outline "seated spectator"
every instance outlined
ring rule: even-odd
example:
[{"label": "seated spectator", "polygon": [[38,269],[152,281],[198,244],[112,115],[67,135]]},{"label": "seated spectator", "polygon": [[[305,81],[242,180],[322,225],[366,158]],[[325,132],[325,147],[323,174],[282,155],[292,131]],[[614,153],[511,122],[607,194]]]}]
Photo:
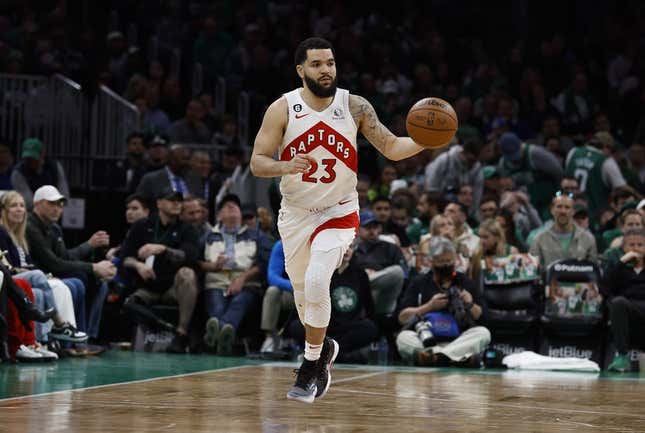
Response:
[{"label": "seated spectator", "polygon": [[575,224],[582,229],[591,231],[590,224],[589,213],[586,204],[580,203],[574,203],[574,210],[573,219]]},{"label": "seated spectator", "polygon": [[293,288],[286,272],[283,245],[280,239],[273,246],[268,263],[267,274],[267,279],[268,287],[264,295],[263,300],[261,324],[261,330],[265,332],[266,337],[261,347],[261,352],[273,352],[279,349],[280,343],[280,337],[278,331],[278,324],[281,313],[295,310],[295,306],[293,292]]},{"label": "seated spectator", "polygon": [[230,147],[230,146],[238,148],[240,147],[236,118],[229,114],[223,114],[221,121],[221,129],[216,131],[213,135],[212,139],[212,143],[218,145]]},{"label": "seated spectator", "polygon": [[[500,208],[495,215],[495,219],[505,233],[506,241],[511,245],[522,251],[526,251],[526,244],[533,244],[524,241],[519,231],[516,227],[513,215],[509,209]],[[542,226],[548,228],[553,221],[549,221]],[[535,229],[540,231],[541,229]]]},{"label": "seated spectator", "polygon": [[530,253],[539,258],[540,265],[544,271],[552,263],[559,260],[566,259],[588,260],[597,263],[597,252],[595,239],[591,233],[576,226],[573,221],[573,199],[571,195],[558,192],[552,200],[551,211],[554,221],[553,225],[538,235],[530,247]]},{"label": "seated spectator", "polygon": [[392,205],[389,198],[381,196],[377,196],[371,203],[371,207],[370,208],[374,215],[381,225],[381,235],[390,237],[393,243],[403,248],[408,247],[410,243],[406,233],[406,228],[394,223],[392,219]]},{"label": "seated spectator", "polygon": [[[40,270],[34,268],[29,251],[26,236],[27,213],[24,201],[21,195],[14,191],[9,191],[0,198],[0,251],[5,252],[4,258],[11,267],[14,278],[26,280],[32,288],[42,290],[47,308],[55,308],[57,313],[52,316],[54,326],[49,333],[49,336],[65,341],[82,342],[87,340],[87,334],[76,329],[74,325],[63,318],[54,298],[53,285],[59,286],[59,289],[69,291],[62,281],[55,279],[48,280],[47,276]],[[62,308],[68,312],[71,308],[72,314],[71,321],[75,323],[76,319],[73,315],[73,305],[67,305]],[[66,298],[72,303],[71,296]]]},{"label": "seated spectator", "polygon": [[34,305],[34,294],[30,285],[25,279],[13,279],[13,288],[3,287],[3,291],[11,290],[14,296],[9,296],[10,302],[6,302],[6,297],[0,296],[0,310],[0,321],[6,316],[4,328],[0,337],[4,344],[0,347],[0,359],[4,362],[15,360],[21,362],[32,362],[53,361],[59,359],[58,355],[39,343],[36,338],[34,320],[26,317],[19,309],[23,302],[27,305]]},{"label": "seated spectator", "polygon": [[[629,208],[625,208],[620,214],[618,218],[617,229],[619,230],[615,237],[609,242],[609,248],[619,248],[623,243],[623,238],[622,233],[628,230],[642,228],[645,226],[645,220],[637,209]],[[610,239],[605,238],[605,233],[603,233],[603,239],[606,243]]]},{"label": "seated spectator", "polygon": [[[161,135],[153,135],[147,144],[147,163],[145,167],[146,173],[149,173],[164,168],[168,163],[170,151],[168,145],[168,141],[166,137]],[[132,189],[137,190],[141,181],[135,184],[133,181]]]},{"label": "seated spectator", "polygon": [[361,211],[366,209],[370,207],[369,194],[369,189],[371,183],[369,177],[363,174],[359,173],[358,176],[356,189],[358,194],[359,203],[359,207]]},{"label": "seated spectator", "polygon": [[502,193],[500,200],[500,208],[507,209],[513,216],[514,224],[520,239],[526,239],[530,232],[542,225],[542,221],[537,211],[530,202],[527,194],[521,191],[506,191]]},{"label": "seated spectator", "polygon": [[34,211],[28,215],[26,234],[27,243],[34,265],[39,269],[56,277],[62,278],[71,290],[75,290],[68,283],[67,279],[78,279],[86,291],[89,307],[88,324],[86,333],[91,337],[97,338],[98,334],[103,305],[109,290],[105,281],[114,278],[116,271],[115,267],[109,260],[104,260],[94,263],[90,261],[95,249],[109,247],[109,235],[103,231],[96,231],[89,240],[74,248],[68,249],[64,242],[62,229],[57,223],[62,214],[66,199],[53,185],[45,185],[34,192]]},{"label": "seated spectator", "polygon": [[[326,334],[337,341],[341,348],[336,362],[367,363],[367,347],[378,337],[378,328],[373,320],[374,306],[368,276],[353,258],[354,248],[348,248],[338,269],[333,273],[330,285],[331,309],[331,315]],[[289,334],[298,341],[304,342],[305,331],[303,326],[299,320],[293,320],[289,326]]]},{"label": "seated spectator", "polygon": [[470,184],[473,188],[473,202],[475,207],[479,205],[483,192],[484,181],[483,166],[479,160],[481,155],[487,152],[488,145],[482,145],[481,141],[477,138],[470,138],[465,141],[463,145],[454,145],[447,151],[441,154],[426,166],[425,173],[425,190],[431,192],[437,192],[442,193],[451,188],[455,189],[462,184]]},{"label": "seated spectator", "polygon": [[490,332],[485,327],[477,325],[483,318],[484,304],[480,294],[475,288],[474,282],[465,275],[455,271],[457,253],[452,242],[446,238],[437,235],[430,243],[430,256],[432,260],[432,270],[417,276],[412,280],[404,295],[398,316],[399,324],[406,327],[414,322],[421,323],[435,320],[450,323],[450,331],[443,335],[439,334],[444,327],[434,326],[430,329],[437,345],[425,347],[428,342],[422,341],[417,331],[405,329],[400,332],[396,340],[397,349],[404,360],[420,365],[437,365],[456,362],[461,363],[479,355],[491,341]]},{"label": "seated spectator", "polygon": [[430,222],[434,217],[435,215],[440,214],[440,210],[443,206],[443,201],[439,193],[434,193],[424,192],[419,197],[416,206],[417,216],[417,220],[407,227],[406,233],[412,245],[418,245],[422,236],[428,233]]},{"label": "seated spectator", "polygon": [[551,114],[544,117],[542,125],[542,129],[535,140],[535,144],[545,147],[550,139],[557,139],[558,145],[558,154],[566,155],[575,145],[573,141],[568,137],[561,134],[560,120],[557,115]]},{"label": "seated spectator", "polygon": [[65,172],[60,162],[54,160],[45,156],[44,144],[38,138],[28,138],[22,143],[21,160],[16,166],[11,177],[11,182],[15,190],[21,194],[25,201],[29,210],[33,208],[34,203],[33,196],[35,191],[39,188],[45,185],[54,185],[65,197],[69,197],[69,188]]},{"label": "seated spectator", "polygon": [[158,170],[147,173],[142,179],[136,190],[137,194],[142,196],[151,203],[163,194],[168,188],[181,193],[184,198],[193,192],[189,190],[185,177],[190,166],[190,150],[182,145],[173,145],[170,149],[169,158],[166,166]]},{"label": "seated spectator", "polygon": [[476,211],[476,207],[474,207],[473,192],[473,187],[469,184],[463,184],[458,187],[455,195],[456,201],[462,203],[466,206],[469,211],[467,221],[469,225],[473,227],[476,226],[477,222],[473,217]]},{"label": "seated spectator", "polygon": [[259,231],[242,225],[241,204],[239,198],[233,194],[227,194],[218,205],[218,223],[206,237],[199,266],[205,274],[205,285],[204,298],[206,311],[209,318],[206,324],[205,343],[212,350],[216,350],[218,355],[231,355],[236,333],[249,307],[255,299],[259,299],[263,295],[262,276],[267,268],[271,245],[267,238]]},{"label": "seated spectator", "polygon": [[483,197],[479,207],[478,217],[479,221],[483,221],[487,219],[494,218],[498,210],[498,203],[496,197],[489,195]]},{"label": "seated spectator", "polygon": [[127,192],[133,192],[140,182],[147,169],[145,158],[146,154],[146,148],[144,142],[145,138],[143,134],[138,132],[134,132],[129,134],[126,140],[126,159],[123,167],[125,176],[124,183]]},{"label": "seated spectator", "polygon": [[358,265],[367,272],[375,305],[375,315],[385,315],[393,313],[396,307],[396,303],[404,284],[408,270],[405,259],[399,247],[389,242],[378,239],[381,232],[381,223],[371,211],[363,211],[360,215],[359,240],[358,245],[354,254]]},{"label": "seated spectator", "polygon": [[10,362],[12,357],[9,349],[8,340],[9,327],[7,309],[8,311],[8,301],[11,301],[16,308],[18,320],[26,331],[33,331],[33,321],[46,322],[55,314],[55,310],[52,308],[43,312],[37,308],[32,301],[33,295],[30,297],[28,293],[30,288],[29,283],[24,280],[14,281],[8,268],[4,265],[0,263],[0,273],[2,274],[0,278],[0,360],[3,362]]},{"label": "seated spectator", "polygon": [[197,98],[189,101],[186,107],[185,117],[174,122],[168,129],[168,134],[172,142],[177,143],[191,143],[206,144],[210,142],[211,132],[202,121],[204,114],[204,109],[202,104]]},{"label": "seated spectator", "polygon": [[465,245],[455,241],[455,228],[453,219],[443,214],[438,214],[432,220],[430,224],[430,232],[422,237],[419,244],[418,252],[415,263],[417,272],[422,273],[427,272],[431,267],[431,262],[429,254],[429,245],[432,238],[439,236],[445,237],[451,240],[455,246],[458,256],[456,265],[456,269],[460,272],[467,273],[470,266],[470,260],[468,256],[468,249]]},{"label": "seated spectator", "polygon": [[560,184],[560,190],[566,193],[577,194],[581,192],[578,180],[574,177],[566,175],[561,178]]},{"label": "seated spectator", "polygon": [[182,209],[180,216],[181,221],[194,227],[198,233],[199,240],[213,228],[208,222],[204,220],[203,213],[204,215],[203,209],[200,203],[200,198],[189,196],[184,199]]},{"label": "seated spectator", "polygon": [[210,156],[207,152],[201,151],[196,151],[192,153],[190,160],[190,170],[186,175],[186,180],[189,190],[195,194],[195,196],[205,200],[210,204],[214,206],[215,197],[218,191],[214,189],[216,186],[214,180],[211,175],[212,169],[212,164]]},{"label": "seated spectator", "polygon": [[452,219],[455,227],[455,237],[454,242],[465,245],[468,252],[467,257],[471,257],[477,250],[479,246],[479,239],[477,236],[466,222],[468,215],[468,210],[466,206],[458,202],[454,201],[447,204],[444,211],[444,214]]},{"label": "seated spectator", "polygon": [[[125,217],[128,228],[137,221],[148,217],[150,213],[149,203],[141,196],[136,194],[132,194],[126,197],[125,203],[126,207]],[[107,260],[115,261],[113,259],[119,255],[121,245],[118,245],[109,249],[106,255]]]},{"label": "seated spectator", "polygon": [[370,187],[367,194],[369,202],[374,203],[376,199],[381,197],[388,198],[390,195],[390,187],[392,182],[398,178],[398,174],[394,165],[392,164],[386,164],[381,170],[379,182]]},{"label": "seated spectator", "polygon": [[490,259],[496,257],[505,257],[519,252],[517,248],[507,243],[504,232],[500,225],[495,219],[491,218],[483,221],[479,227],[480,246],[472,260],[472,268],[469,276],[474,280],[478,282],[479,273],[483,267],[485,269],[489,268]]},{"label": "seated spectator", "polygon": [[179,322],[172,330],[175,334],[171,343],[167,349],[168,353],[185,353],[188,345],[188,328],[193,314],[198,292],[196,275],[193,269],[197,256],[198,234],[192,226],[179,220],[183,199],[181,193],[168,189],[155,200],[159,212],[134,222],[123,243],[121,253],[124,268],[131,270],[132,283],[136,290],[126,299],[124,307],[133,313],[136,319],[151,319],[154,323],[167,326],[150,312],[140,307],[158,304],[179,304]]},{"label": "seated spectator", "polygon": [[605,286],[609,300],[609,316],[611,333],[617,352],[607,370],[621,372],[629,370],[630,361],[627,352],[634,345],[643,343],[637,337],[645,324],[645,272],[643,272],[645,265],[645,231],[641,228],[628,230],[624,234],[624,248],[625,253],[616,264],[609,267],[605,280]]}]

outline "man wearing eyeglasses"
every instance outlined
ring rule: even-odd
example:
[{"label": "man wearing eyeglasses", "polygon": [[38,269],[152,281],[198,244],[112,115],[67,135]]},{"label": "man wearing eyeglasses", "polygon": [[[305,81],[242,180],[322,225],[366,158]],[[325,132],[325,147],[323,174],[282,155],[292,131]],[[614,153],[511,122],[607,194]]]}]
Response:
[{"label": "man wearing eyeglasses", "polygon": [[554,222],[552,226],[538,235],[530,248],[530,254],[539,257],[541,266],[544,270],[552,263],[558,260],[567,259],[589,260],[597,263],[597,249],[595,239],[589,231],[577,226],[574,222],[574,202],[572,193],[558,191],[552,200],[550,210]]}]

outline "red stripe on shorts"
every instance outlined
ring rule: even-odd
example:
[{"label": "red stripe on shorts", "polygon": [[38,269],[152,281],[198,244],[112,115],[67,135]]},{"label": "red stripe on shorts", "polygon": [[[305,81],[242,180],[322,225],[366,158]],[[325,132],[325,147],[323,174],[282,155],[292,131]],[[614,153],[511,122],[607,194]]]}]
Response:
[{"label": "red stripe on shorts", "polygon": [[322,224],[316,228],[310,237],[309,241],[310,245],[314,240],[317,234],[326,229],[353,229],[357,232],[359,225],[359,217],[357,212],[353,212],[341,217],[331,219]]}]

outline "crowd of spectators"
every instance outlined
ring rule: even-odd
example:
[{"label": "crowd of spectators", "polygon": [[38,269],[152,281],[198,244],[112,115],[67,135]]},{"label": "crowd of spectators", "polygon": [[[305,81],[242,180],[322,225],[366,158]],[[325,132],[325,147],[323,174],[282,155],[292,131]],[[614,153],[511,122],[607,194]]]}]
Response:
[{"label": "crowd of spectators", "polygon": [[[246,3],[231,9],[218,2],[139,1],[135,7],[115,5],[114,16],[120,17],[101,37],[88,30],[73,42],[63,26],[69,14],[61,1],[53,11],[23,9],[1,18],[0,33],[3,72],[81,75],[110,87],[140,108],[142,128],[127,137],[127,157],[115,182],[133,194],[126,202],[131,227],[125,239],[111,239],[102,231],[75,250],[65,248],[57,223],[62,201],[70,196],[57,162],[45,158],[41,141],[35,138],[22,143],[21,161],[14,166],[11,142],[0,145],[0,179],[5,190],[16,189],[32,213],[27,220],[27,241],[36,240],[39,246],[30,248],[35,266],[58,277],[80,280],[87,312],[74,300],[76,319],[57,318],[56,327],[74,324],[93,339],[107,280],[120,289],[110,302],[125,302],[133,316],[176,333],[170,351],[205,350],[227,355],[246,333],[243,324],[255,307],[263,316],[253,329],[265,339],[260,348],[267,353],[282,348],[282,337],[303,338],[292,313],[285,324],[285,312],[293,311],[292,291],[284,272],[274,221],[278,209],[259,209],[245,204],[247,197],[216,196],[237,165],[245,165],[243,148],[253,143],[239,143],[235,116],[214,109],[215,81],[219,77],[227,84],[229,113],[234,112],[236,94],[245,90],[251,97],[251,132],[268,103],[297,84],[290,57],[294,46],[307,34],[328,37],[336,47],[340,86],[369,99],[383,123],[398,135],[405,135],[405,112],[417,99],[432,95],[448,100],[458,113],[459,131],[448,148],[389,164],[362,142],[358,189],[362,219],[356,242],[332,280],[332,326],[349,361],[365,360],[365,348],[381,335],[392,336],[408,323],[410,312],[441,310],[447,305],[422,283],[437,273],[437,257],[447,258],[468,287],[464,299],[484,322],[486,313],[480,282],[489,258],[525,253],[538,257],[541,270],[560,259],[588,260],[635,288],[642,286],[645,173],[645,70],[637,53],[642,51],[642,7],[634,3],[575,17],[573,29],[597,28],[589,38],[549,27],[530,33],[529,18],[499,5],[484,13],[505,16],[515,29],[487,33],[482,19],[470,20],[472,33],[446,25],[440,14],[420,13],[415,2],[373,10],[343,3],[294,5],[288,2]],[[630,325],[643,324],[642,292],[602,283],[611,318],[628,316],[613,339],[619,342],[615,368],[623,370]],[[422,363],[437,361],[406,337],[390,341],[406,359]],[[157,301],[179,305],[179,322],[171,325],[146,308]],[[219,161],[178,143],[223,145],[226,149]],[[200,90],[188,85],[195,63],[203,66],[205,81]],[[428,12],[444,6],[446,16],[458,16],[453,6],[438,2],[426,6]],[[477,345],[491,337],[473,324]],[[49,184],[47,197],[37,201],[33,192]],[[178,69],[170,54],[176,48],[182,53]],[[102,247],[122,245],[106,259]],[[151,50],[146,42],[154,36],[162,49]],[[80,71],[91,58],[95,71]],[[101,41],[96,53],[89,41]],[[136,38],[127,33],[132,27],[138,30]],[[189,339],[192,327],[199,338]]]}]

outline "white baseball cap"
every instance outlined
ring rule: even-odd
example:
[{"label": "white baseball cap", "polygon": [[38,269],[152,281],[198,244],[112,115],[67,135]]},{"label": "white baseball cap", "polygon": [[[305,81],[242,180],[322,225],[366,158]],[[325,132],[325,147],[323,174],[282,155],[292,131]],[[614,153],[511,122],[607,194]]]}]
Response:
[{"label": "white baseball cap", "polygon": [[645,199],[642,199],[637,206],[637,210],[640,210],[645,208]]},{"label": "white baseball cap", "polygon": [[56,202],[62,200],[66,200],[66,198],[59,192],[57,188],[51,185],[46,185],[37,189],[34,194],[33,198],[33,202],[36,203],[40,201],[45,200],[51,202]]}]

